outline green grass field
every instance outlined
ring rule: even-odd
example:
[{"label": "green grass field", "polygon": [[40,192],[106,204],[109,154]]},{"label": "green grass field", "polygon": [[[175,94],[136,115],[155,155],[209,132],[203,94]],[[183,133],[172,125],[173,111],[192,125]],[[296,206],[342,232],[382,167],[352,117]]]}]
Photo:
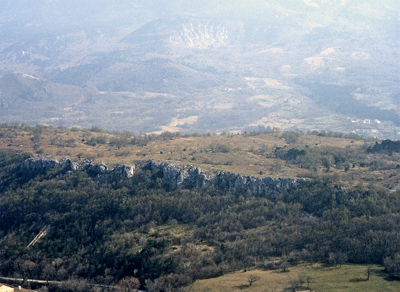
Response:
[{"label": "green grass field", "polygon": [[[197,281],[189,287],[188,291],[195,292],[209,292],[213,291],[224,292],[236,291],[255,292],[270,292],[293,291],[290,289],[292,280],[297,280],[301,276],[306,277],[310,275],[311,279],[309,287],[312,291],[327,292],[361,292],[378,291],[382,292],[387,291],[400,291],[400,281],[391,281],[387,279],[387,275],[381,266],[372,265],[372,272],[368,282],[366,274],[367,266],[363,265],[347,265],[332,267],[325,267],[321,265],[292,267],[289,272],[284,273],[279,270],[271,271],[266,271],[256,270],[244,272],[236,272],[217,278]],[[255,282],[250,286],[248,281],[249,275],[259,276],[259,280]],[[296,291],[306,290],[307,283],[303,283],[303,288]]]}]

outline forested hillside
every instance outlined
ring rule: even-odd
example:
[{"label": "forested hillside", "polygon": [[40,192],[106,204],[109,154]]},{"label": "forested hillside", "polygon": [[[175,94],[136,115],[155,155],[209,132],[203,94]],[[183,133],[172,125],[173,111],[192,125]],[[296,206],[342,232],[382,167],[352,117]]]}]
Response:
[{"label": "forested hillside", "polygon": [[[299,142],[303,138],[317,137],[345,141],[325,134],[275,133],[243,137],[168,137],[170,143],[185,139],[215,139],[214,147],[207,143],[210,155],[240,153],[241,150],[221,147],[223,139],[248,139],[265,136],[265,142],[277,135],[277,139],[285,144],[271,150],[265,145],[249,150],[250,155],[273,155],[274,161],[283,161],[281,167],[297,167],[312,170],[307,179],[295,188],[281,192],[279,196],[255,195],[249,190],[242,192],[216,179],[208,188],[172,189],[161,173],[138,167],[131,178],[122,178],[111,183],[98,180],[84,170],[59,171],[56,167],[42,171],[29,172],[19,167],[31,154],[10,146],[3,149],[0,156],[0,272],[2,276],[64,281],[64,285],[50,285],[50,291],[85,291],[103,289],[88,284],[121,285],[130,280],[149,291],[179,291],[197,279],[216,277],[233,271],[255,267],[262,269],[286,269],[293,264],[321,262],[332,266],[346,263],[383,264],[394,279],[400,276],[399,251],[400,197],[397,191],[375,183],[364,184],[361,169],[395,174],[398,165],[396,153],[367,154],[369,142],[361,140],[366,145],[357,149],[335,147],[323,148],[345,161],[333,160],[328,164],[324,159],[312,166],[307,165],[312,146],[302,148]],[[3,140],[12,135],[13,139],[22,138],[31,128],[14,132],[12,126],[2,126]],[[40,135],[35,134],[30,139],[40,136],[42,153],[47,151],[45,132],[55,129],[43,129]],[[359,182],[354,186],[343,179],[346,174]],[[108,146],[112,135],[121,134],[102,133]],[[153,137],[153,143],[160,143],[165,138]],[[320,148],[318,153],[323,159],[327,151]],[[38,234],[44,235],[35,241]],[[145,138],[135,137],[136,141]],[[85,141],[91,143],[88,136]]]}]

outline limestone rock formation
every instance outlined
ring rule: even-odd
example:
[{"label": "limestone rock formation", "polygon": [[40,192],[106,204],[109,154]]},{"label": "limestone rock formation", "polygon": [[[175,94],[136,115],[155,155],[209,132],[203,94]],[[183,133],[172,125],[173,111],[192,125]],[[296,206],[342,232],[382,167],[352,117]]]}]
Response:
[{"label": "limestone rock formation", "polygon": [[61,171],[66,172],[76,170],[83,170],[87,172],[89,176],[93,177],[98,180],[106,182],[112,182],[119,179],[126,178],[130,178],[134,175],[135,169],[135,165],[117,165],[112,169],[108,169],[107,165],[101,164],[94,164],[89,160],[85,160],[75,163],[68,159],[64,159],[60,161],[56,159],[41,157],[39,158],[30,158],[25,160],[19,167],[20,171],[25,172],[34,172],[38,173],[50,170],[55,168]]},{"label": "limestone rock formation", "polygon": [[289,190],[298,187],[300,184],[305,182],[305,179],[297,178],[280,178],[266,177],[262,178],[251,176],[243,176],[239,174],[227,172],[220,172],[216,175],[220,181],[225,182],[228,188],[234,188],[239,191],[243,192],[249,190],[256,196],[278,196],[285,190]]},{"label": "limestone rock formation", "polygon": [[23,171],[36,172],[40,172],[49,170],[53,168],[59,168],[67,171],[74,170],[76,169],[76,165],[69,159],[64,159],[60,161],[56,159],[54,159],[43,157],[39,157],[41,158],[29,158],[22,162],[20,166],[20,170]]},{"label": "limestone rock formation", "polygon": [[241,192],[251,191],[254,196],[271,196],[275,197],[280,195],[285,190],[289,190],[298,187],[300,184],[305,182],[305,179],[297,178],[280,178],[266,177],[262,178],[251,176],[244,176],[240,174],[222,171],[209,175],[205,175],[200,168],[198,168],[191,166],[181,166],[171,163],[150,161],[149,167],[153,173],[161,172],[163,177],[171,189],[179,187],[190,188],[200,188],[209,186],[214,183],[226,188],[226,189],[233,188]]},{"label": "limestone rock formation", "polygon": [[143,162],[138,162],[137,165],[118,165],[111,169],[103,164],[94,164],[89,160],[85,160],[75,163],[68,159],[59,160],[42,157],[40,158],[30,158],[24,161],[20,166],[20,171],[33,172],[38,173],[47,171],[55,168],[65,172],[76,170],[84,170],[92,177],[97,180],[104,182],[113,182],[120,179],[128,179],[132,177],[136,170],[140,171],[144,169],[149,169],[153,174],[160,173],[166,183],[170,189],[175,189],[179,187],[191,189],[196,188],[204,188],[215,184],[222,188],[229,189],[233,188],[240,192],[245,192],[250,191],[255,196],[259,196],[278,197],[283,191],[293,189],[305,182],[305,179],[293,178],[279,178],[267,177],[261,178],[253,176],[245,176],[240,174],[222,171],[206,175],[201,169],[193,166],[182,166],[174,163],[153,161]]},{"label": "limestone rock formation", "polygon": [[212,184],[214,176],[207,176],[203,173],[201,169],[191,166],[180,166],[174,163],[150,161],[149,166],[150,170],[154,173],[160,171],[169,187],[173,189],[181,186],[185,188],[199,188],[206,187]]}]

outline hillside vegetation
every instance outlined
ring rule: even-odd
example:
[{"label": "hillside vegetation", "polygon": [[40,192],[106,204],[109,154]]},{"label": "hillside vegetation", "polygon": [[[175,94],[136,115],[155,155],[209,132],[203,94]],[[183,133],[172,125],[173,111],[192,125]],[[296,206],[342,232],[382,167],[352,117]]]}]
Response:
[{"label": "hillside vegetation", "polygon": [[[382,143],[365,140],[357,136],[328,133],[275,132],[234,135],[197,135],[185,136],[169,133],[158,135],[134,135],[130,133],[110,133],[96,127],[86,130],[18,125],[2,125],[0,133],[0,197],[0,272],[2,276],[63,281],[64,285],[50,285],[50,291],[83,291],[107,289],[89,284],[116,285],[123,287],[127,282],[148,291],[178,291],[200,279],[208,279],[244,269],[275,270],[283,273],[300,264],[321,263],[339,269],[343,263],[374,264],[383,265],[387,276],[394,279],[400,276],[399,246],[400,198],[396,189],[398,183],[399,153],[384,150],[373,153],[370,148]],[[96,180],[83,170],[64,172],[53,169],[32,172],[20,169],[19,164],[31,155],[36,156],[68,157],[72,160],[90,159],[110,165],[120,163],[133,164],[138,160],[169,160],[179,164],[199,165],[205,172],[224,170],[255,176],[304,177],[309,178],[297,188],[284,191],[278,196],[254,196],[251,191],[241,192],[216,181],[210,187],[199,189],[170,189],[160,173],[138,168],[133,177],[109,183]]]},{"label": "hillside vegetation", "polygon": [[357,135],[326,132],[280,132],[272,130],[264,132],[253,132],[235,135],[228,134],[216,135],[210,133],[202,135],[196,134],[188,135],[166,132],[159,135],[136,135],[130,132],[109,132],[96,127],[82,130],[75,128],[17,125],[3,124],[0,128],[0,149],[4,149],[61,159],[67,157],[74,161],[89,159],[96,163],[102,162],[109,165],[124,164],[131,164],[139,160],[150,160],[171,161],[175,163],[200,167],[205,171],[224,170],[247,175],[281,177],[306,177],[329,176],[348,186],[378,186],[390,191],[395,191],[400,181],[397,170],[400,165],[400,155],[396,149],[384,148],[388,140],[376,145],[376,140],[369,140]]}]

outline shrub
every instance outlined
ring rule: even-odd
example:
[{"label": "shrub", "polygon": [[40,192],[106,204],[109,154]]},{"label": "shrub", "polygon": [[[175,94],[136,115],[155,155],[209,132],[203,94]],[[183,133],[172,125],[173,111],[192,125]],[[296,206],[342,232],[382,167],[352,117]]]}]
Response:
[{"label": "shrub", "polygon": [[224,153],[228,153],[232,151],[232,149],[229,145],[217,143],[213,143],[208,147],[210,148],[212,152],[217,153],[219,152]]},{"label": "shrub", "polygon": [[292,144],[296,143],[298,139],[301,134],[302,133],[294,132],[285,132],[283,133],[282,133],[281,137],[285,139],[287,143]]}]

